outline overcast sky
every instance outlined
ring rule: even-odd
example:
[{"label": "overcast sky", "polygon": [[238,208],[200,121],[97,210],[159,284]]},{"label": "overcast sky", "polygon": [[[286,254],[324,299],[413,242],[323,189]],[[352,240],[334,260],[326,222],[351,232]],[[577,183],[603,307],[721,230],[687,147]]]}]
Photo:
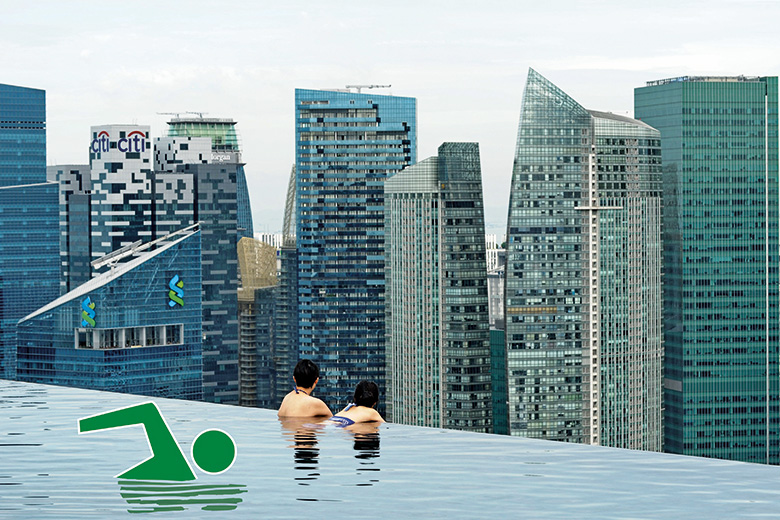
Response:
[{"label": "overcast sky", "polygon": [[504,233],[520,103],[528,68],[532,66],[587,108],[633,115],[633,89],[651,80],[684,75],[780,75],[780,0],[644,1],[413,1],[395,0],[382,2],[322,1],[231,2],[227,1],[29,1],[0,0],[0,82],[47,90],[48,164],[87,163],[90,125],[130,123],[151,124],[153,137],[165,134],[167,117],[156,112],[206,112],[208,117],[235,118],[242,139],[256,231],[278,231],[281,227],[286,186],[294,155],[294,88],[340,88],[348,84],[391,84],[393,88],[373,91],[418,98],[418,160],[430,157],[443,141],[476,141],[480,144],[488,232]]}]

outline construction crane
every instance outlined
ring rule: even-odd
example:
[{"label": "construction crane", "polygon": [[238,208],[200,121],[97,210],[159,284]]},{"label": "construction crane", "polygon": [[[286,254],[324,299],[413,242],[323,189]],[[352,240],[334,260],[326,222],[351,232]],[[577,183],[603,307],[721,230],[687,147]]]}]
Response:
[{"label": "construction crane", "polygon": [[206,113],[207,115],[207,112],[186,111],[184,112],[157,112],[158,115],[170,115],[175,116],[176,119],[180,119],[182,114],[189,114],[198,115],[201,120]]},{"label": "construction crane", "polygon": [[389,88],[393,85],[370,85],[366,84],[364,85],[346,85],[345,88],[350,89],[354,88],[357,89],[357,93],[361,93],[361,89],[365,88],[369,89],[378,88]]}]

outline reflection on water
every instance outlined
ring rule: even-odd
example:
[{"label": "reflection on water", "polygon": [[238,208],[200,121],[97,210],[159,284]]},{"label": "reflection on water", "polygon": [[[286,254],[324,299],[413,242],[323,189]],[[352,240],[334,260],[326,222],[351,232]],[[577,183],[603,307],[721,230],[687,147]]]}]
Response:
[{"label": "reflection on water", "polygon": [[317,434],[322,425],[313,424],[311,418],[301,418],[287,417],[280,419],[283,430],[283,435],[292,443],[290,447],[294,448],[294,468],[306,474],[302,476],[296,476],[295,479],[299,485],[309,485],[310,481],[316,480],[320,475],[318,471],[319,453]]},{"label": "reflection on water", "polygon": [[227,511],[235,509],[243,500],[237,496],[247,492],[246,486],[234,484],[218,485],[199,485],[179,482],[159,481],[119,480],[120,493],[130,507],[128,513],[148,513],[178,511],[184,511],[194,506],[206,511]]},{"label": "reflection on water", "polygon": [[377,473],[380,469],[376,459],[380,456],[379,449],[380,445],[379,430],[378,424],[374,423],[359,423],[344,429],[350,432],[353,438],[353,447],[356,452],[355,457],[358,461],[358,465],[356,469],[358,475],[368,477],[367,482],[359,482],[356,486],[371,486],[379,482]]}]

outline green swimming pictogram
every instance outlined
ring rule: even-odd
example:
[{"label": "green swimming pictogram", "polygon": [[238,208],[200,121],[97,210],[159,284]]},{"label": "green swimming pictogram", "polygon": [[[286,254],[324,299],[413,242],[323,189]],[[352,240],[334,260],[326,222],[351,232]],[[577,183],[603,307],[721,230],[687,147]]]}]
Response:
[{"label": "green swimming pictogram", "polygon": [[[79,434],[138,425],[143,426],[152,455],[148,458],[117,476],[126,479],[149,480],[188,481],[197,479],[172,433],[155,403],[148,402],[80,419],[78,423]],[[206,473],[217,474],[224,472],[233,464],[236,454],[235,442],[226,432],[216,429],[211,429],[200,433],[192,444],[192,456],[196,465]]]},{"label": "green swimming pictogram", "polygon": [[95,303],[90,301],[92,300],[88,297],[81,302],[82,311],[81,313],[82,321],[81,323],[82,327],[95,327],[96,323],[95,318],[96,314],[95,310]]},{"label": "green swimming pictogram", "polygon": [[183,307],[184,303],[183,296],[184,295],[183,286],[184,284],[182,279],[181,281],[178,275],[174,275],[174,277],[170,280],[168,285],[170,289],[168,293],[169,299],[168,305],[171,307],[175,307],[177,304]]}]

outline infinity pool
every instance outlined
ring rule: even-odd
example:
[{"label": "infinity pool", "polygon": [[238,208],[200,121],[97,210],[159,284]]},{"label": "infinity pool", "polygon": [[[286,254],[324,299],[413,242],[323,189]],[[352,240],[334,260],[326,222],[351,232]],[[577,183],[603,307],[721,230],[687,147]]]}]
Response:
[{"label": "infinity pool", "polygon": [[153,398],[190,465],[192,442],[203,430],[217,428],[229,433],[238,448],[234,464],[226,472],[211,476],[193,466],[197,479],[185,482],[131,480],[114,477],[151,456],[142,425],[78,435],[78,419],[149,401],[143,397],[0,380],[0,518],[50,518],[57,519],[112,518],[139,514],[167,518],[334,518],[347,516],[389,518],[512,518],[631,519],[780,518],[780,468],[767,466],[389,424],[349,431],[308,421],[279,421],[274,411]]}]

